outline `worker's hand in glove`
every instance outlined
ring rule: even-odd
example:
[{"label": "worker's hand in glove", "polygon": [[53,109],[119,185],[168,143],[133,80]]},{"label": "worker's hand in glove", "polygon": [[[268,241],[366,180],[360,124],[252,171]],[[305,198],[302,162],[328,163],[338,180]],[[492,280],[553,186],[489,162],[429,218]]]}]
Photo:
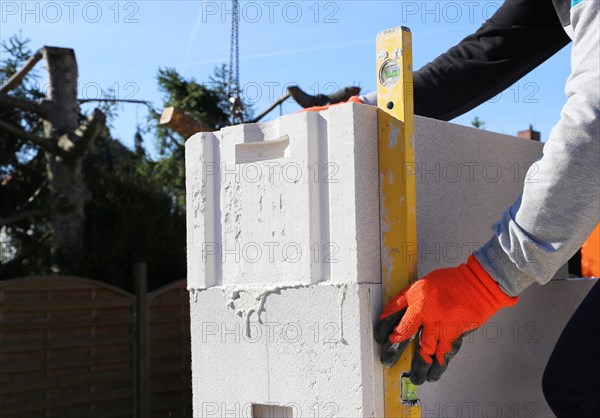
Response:
[{"label": "worker's hand in glove", "polygon": [[466,263],[457,267],[436,270],[412,284],[392,298],[384,308],[375,327],[375,340],[383,345],[381,360],[384,366],[391,367],[397,362],[412,338],[418,333],[419,337],[419,348],[413,359],[410,375],[412,383],[419,385],[427,381],[437,381],[446,369],[449,362],[459,349],[464,335],[479,327],[501,308],[515,305],[519,297],[511,297],[504,293],[493,279],[478,262],[472,254]]},{"label": "worker's hand in glove", "polygon": [[333,106],[336,106],[348,103],[358,103],[363,104],[363,101],[357,96],[352,96],[345,102],[341,102],[333,104],[331,104],[323,106],[316,106],[303,109],[298,113],[304,112],[306,112],[321,111],[326,110]]}]

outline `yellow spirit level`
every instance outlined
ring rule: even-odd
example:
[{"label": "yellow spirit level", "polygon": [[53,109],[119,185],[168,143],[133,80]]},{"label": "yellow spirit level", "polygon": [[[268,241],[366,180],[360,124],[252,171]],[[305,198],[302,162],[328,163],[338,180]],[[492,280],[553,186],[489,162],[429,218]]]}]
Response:
[{"label": "yellow spirit level", "polygon": [[[416,188],[414,172],[415,163],[413,85],[412,62],[412,38],[409,28],[399,27],[379,33],[376,41],[377,55],[378,139],[379,147],[380,199],[382,291],[384,303],[412,282],[417,279],[417,256],[414,251],[417,239],[416,222]],[[421,417],[421,409],[416,387],[410,383],[409,374],[412,359],[416,349],[416,340],[413,340],[395,366],[385,370],[384,380],[385,388],[385,417]]]}]

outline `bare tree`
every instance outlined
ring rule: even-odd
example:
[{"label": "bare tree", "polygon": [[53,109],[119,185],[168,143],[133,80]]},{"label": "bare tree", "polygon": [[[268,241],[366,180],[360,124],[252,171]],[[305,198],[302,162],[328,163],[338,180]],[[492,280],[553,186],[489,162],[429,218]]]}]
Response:
[{"label": "bare tree", "polygon": [[[16,108],[36,114],[43,123],[43,137],[6,122],[0,120],[0,130],[4,131],[30,142],[43,149],[45,154],[48,183],[51,194],[51,203],[47,211],[53,231],[55,249],[58,257],[76,257],[82,247],[85,216],[84,209],[85,203],[91,196],[85,184],[82,162],[85,152],[104,127],[106,122],[106,115],[99,109],[94,109],[84,122],[80,123],[80,110],[77,93],[78,67],[73,49],[45,46],[33,55],[27,61],[0,89],[0,106],[10,108]],[[18,86],[28,72],[42,59],[45,61],[48,78],[48,87],[45,99],[38,102],[11,96],[8,92]],[[15,214],[14,219],[22,219],[27,213]],[[40,216],[40,211],[32,211],[31,216]],[[3,224],[11,223],[5,218]]]}]

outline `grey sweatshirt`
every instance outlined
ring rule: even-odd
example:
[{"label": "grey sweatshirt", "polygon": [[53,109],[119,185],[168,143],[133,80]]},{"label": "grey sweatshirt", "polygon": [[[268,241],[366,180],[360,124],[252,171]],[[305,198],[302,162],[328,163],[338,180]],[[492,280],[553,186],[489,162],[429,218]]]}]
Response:
[{"label": "grey sweatshirt", "polygon": [[543,150],[543,157],[530,168],[532,181],[525,182],[523,193],[505,212],[500,221],[494,225],[494,236],[484,245],[475,252],[475,257],[509,295],[514,296],[520,293],[533,282],[543,284],[549,281],[559,268],[578,250],[600,220],[600,0],[574,0],[570,12],[571,25],[567,30],[573,41],[571,60],[571,73],[566,83],[565,89],[567,100],[561,112],[560,119],[552,130]]},{"label": "grey sweatshirt", "polygon": [[[600,0],[552,0],[506,0],[501,9],[473,35],[415,73],[415,113],[447,120],[471,109],[510,85],[568,43],[568,37],[572,38],[571,72],[565,87],[567,100],[543,150],[543,157],[533,164],[526,178],[522,195],[505,211],[501,219],[493,226],[494,236],[473,254],[507,294],[515,297],[534,282],[545,284],[577,251],[600,220]],[[468,83],[473,97],[453,93],[454,89],[462,89]],[[376,104],[376,96],[372,94],[361,97],[367,104]],[[428,108],[427,97],[436,97],[432,108]],[[480,85],[473,88],[473,80]],[[477,71],[485,66],[486,71]]]}]

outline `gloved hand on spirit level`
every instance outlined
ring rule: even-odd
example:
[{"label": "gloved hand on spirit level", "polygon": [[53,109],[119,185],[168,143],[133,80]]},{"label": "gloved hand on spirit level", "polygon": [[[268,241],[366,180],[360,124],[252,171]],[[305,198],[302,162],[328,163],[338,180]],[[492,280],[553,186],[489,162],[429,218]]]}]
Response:
[{"label": "gloved hand on spirit level", "polygon": [[307,112],[320,111],[326,110],[333,106],[336,106],[348,103],[358,103],[363,104],[363,101],[357,96],[352,96],[345,102],[341,102],[333,104],[322,106],[317,106],[306,108],[300,111],[299,112],[299,113],[303,112]]},{"label": "gloved hand on spirit level", "polygon": [[464,335],[479,327],[501,308],[515,306],[519,297],[511,297],[504,293],[493,278],[488,274],[472,254],[466,263],[456,267],[436,270],[412,284],[392,298],[385,307],[375,327],[375,340],[383,346],[381,360],[384,366],[391,367],[397,362],[412,338],[419,332],[419,348],[413,359],[410,375],[412,383],[419,385],[427,381],[437,381],[446,369],[449,362],[459,349]]}]

